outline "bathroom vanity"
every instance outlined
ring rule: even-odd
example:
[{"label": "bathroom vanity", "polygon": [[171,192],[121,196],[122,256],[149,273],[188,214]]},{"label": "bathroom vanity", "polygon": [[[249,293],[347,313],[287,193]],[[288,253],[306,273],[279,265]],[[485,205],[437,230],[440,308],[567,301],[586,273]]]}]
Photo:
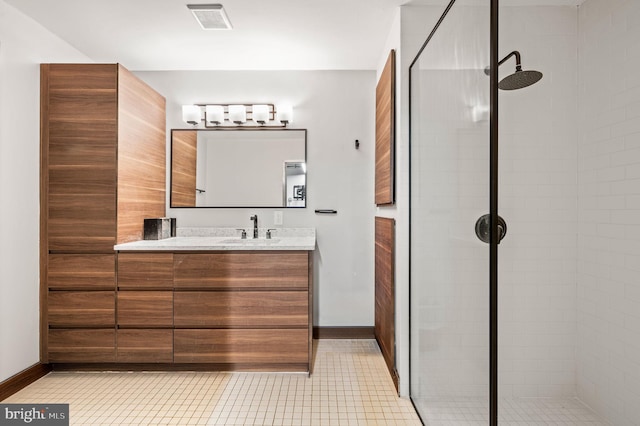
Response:
[{"label": "bathroom vanity", "polygon": [[267,240],[263,235],[256,239],[241,239],[235,229],[213,229],[203,235],[188,236],[180,229],[178,237],[163,240],[134,242],[115,246],[117,254],[116,362],[132,363],[206,364],[213,370],[310,371],[312,351],[312,252],[316,246],[314,229],[276,230],[281,234]]},{"label": "bathroom vanity", "polygon": [[[165,99],[119,64],[41,64],[41,143],[40,334],[41,362],[63,368],[96,369],[110,368],[293,371],[310,371],[312,324],[312,252],[315,247],[315,229],[276,229],[270,239],[263,228],[256,238],[242,239],[237,229],[179,229],[178,237],[152,241],[143,241],[143,219],[162,217],[165,213],[166,160]],[[270,207],[293,207],[284,201],[283,177],[290,176],[291,186],[304,188],[306,153],[306,130],[290,130],[241,132],[263,141],[289,141],[296,148],[281,155],[295,160],[296,170],[288,173],[289,163],[278,162],[277,203]],[[195,197],[196,169],[190,168],[188,193]],[[174,132],[197,142],[197,135],[192,131]],[[213,132],[201,132],[204,139],[212,139]],[[171,191],[180,194],[184,187],[179,185]],[[204,188],[215,194],[214,184]],[[179,168],[172,174],[187,173]]]}]

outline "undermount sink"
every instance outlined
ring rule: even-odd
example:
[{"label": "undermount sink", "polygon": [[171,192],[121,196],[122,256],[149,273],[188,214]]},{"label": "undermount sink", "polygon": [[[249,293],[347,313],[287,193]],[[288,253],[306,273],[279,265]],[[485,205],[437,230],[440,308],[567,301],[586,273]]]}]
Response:
[{"label": "undermount sink", "polygon": [[281,239],[264,239],[266,238],[251,239],[232,238],[221,241],[222,244],[243,244],[241,245],[250,244],[270,244],[279,243]]}]

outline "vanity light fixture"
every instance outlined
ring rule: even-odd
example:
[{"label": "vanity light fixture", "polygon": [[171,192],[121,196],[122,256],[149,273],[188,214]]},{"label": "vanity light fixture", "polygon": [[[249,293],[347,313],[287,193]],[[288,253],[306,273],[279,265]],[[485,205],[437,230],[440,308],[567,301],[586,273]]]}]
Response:
[{"label": "vanity light fixture", "polygon": [[224,107],[221,105],[205,105],[205,119],[207,124],[212,124],[219,125],[224,122]]},{"label": "vanity light fixture", "polygon": [[229,121],[236,124],[242,124],[247,121],[246,116],[246,109],[245,105],[229,105]]},{"label": "vanity light fixture", "polygon": [[198,125],[204,121],[204,128],[278,128],[285,127],[292,122],[293,110],[291,105],[280,105],[277,110],[274,104],[195,104],[191,105],[182,105],[182,113],[183,121],[191,125]]},{"label": "vanity light fixture", "polygon": [[260,105],[252,105],[252,113],[253,121],[260,124],[260,125],[264,125],[269,119],[269,106],[262,104]]},{"label": "vanity light fixture", "polygon": [[293,122],[293,110],[291,104],[281,104],[277,106],[277,120],[281,122],[285,126]]},{"label": "vanity light fixture", "polygon": [[191,12],[203,30],[229,30],[233,28],[226,13],[222,5],[220,4],[188,4],[187,7]]},{"label": "vanity light fixture", "polygon": [[187,123],[192,125],[196,125],[200,123],[201,119],[201,108],[196,105],[182,105],[182,114],[183,120]]}]

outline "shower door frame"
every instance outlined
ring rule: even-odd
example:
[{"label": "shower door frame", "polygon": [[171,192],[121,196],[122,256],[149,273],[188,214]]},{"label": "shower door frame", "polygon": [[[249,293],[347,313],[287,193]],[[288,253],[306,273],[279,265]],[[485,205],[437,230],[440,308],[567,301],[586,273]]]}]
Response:
[{"label": "shower door frame", "polygon": [[[498,426],[498,244],[500,240],[498,229],[498,192],[499,188],[498,175],[498,75],[499,51],[498,40],[499,0],[490,0],[490,50],[489,77],[490,81],[489,134],[489,221],[490,225],[489,242],[489,364],[489,425]],[[450,0],[446,8],[409,66],[409,157],[411,158],[412,68],[416,63],[422,53],[457,0]],[[409,201],[409,290],[411,299],[412,288],[411,265],[411,195]],[[409,309],[409,322],[411,330],[411,303]],[[411,186],[411,161],[409,161],[410,188]],[[411,392],[411,383],[409,387]]]}]

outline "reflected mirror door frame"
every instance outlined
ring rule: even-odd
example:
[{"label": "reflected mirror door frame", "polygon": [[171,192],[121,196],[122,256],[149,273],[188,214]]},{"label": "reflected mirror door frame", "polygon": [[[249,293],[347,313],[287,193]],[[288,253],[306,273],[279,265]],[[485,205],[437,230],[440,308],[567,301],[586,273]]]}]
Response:
[{"label": "reflected mirror door frame", "polygon": [[[499,20],[499,0],[486,0],[490,5],[490,18],[489,37],[490,41],[489,80],[490,101],[489,116],[489,221],[490,225],[489,236],[489,370],[489,425],[498,426],[498,244],[500,240],[498,221],[499,216],[498,203],[498,141],[498,78],[499,48],[498,44]],[[456,0],[451,0],[420,49],[409,67],[409,154],[411,159],[412,133],[412,68],[418,61],[421,55],[456,2]],[[411,254],[412,246],[411,218],[412,214],[410,194],[409,201],[409,239],[410,263],[412,258]],[[410,292],[410,301],[413,296],[413,280],[410,266],[409,270]],[[410,304],[410,336],[414,326]],[[412,351],[412,343],[410,338],[410,358]],[[410,370],[409,380],[413,377]],[[410,188],[411,186],[411,170],[410,173]],[[413,365],[410,359],[410,369]],[[411,392],[411,382],[409,386]]]}]

